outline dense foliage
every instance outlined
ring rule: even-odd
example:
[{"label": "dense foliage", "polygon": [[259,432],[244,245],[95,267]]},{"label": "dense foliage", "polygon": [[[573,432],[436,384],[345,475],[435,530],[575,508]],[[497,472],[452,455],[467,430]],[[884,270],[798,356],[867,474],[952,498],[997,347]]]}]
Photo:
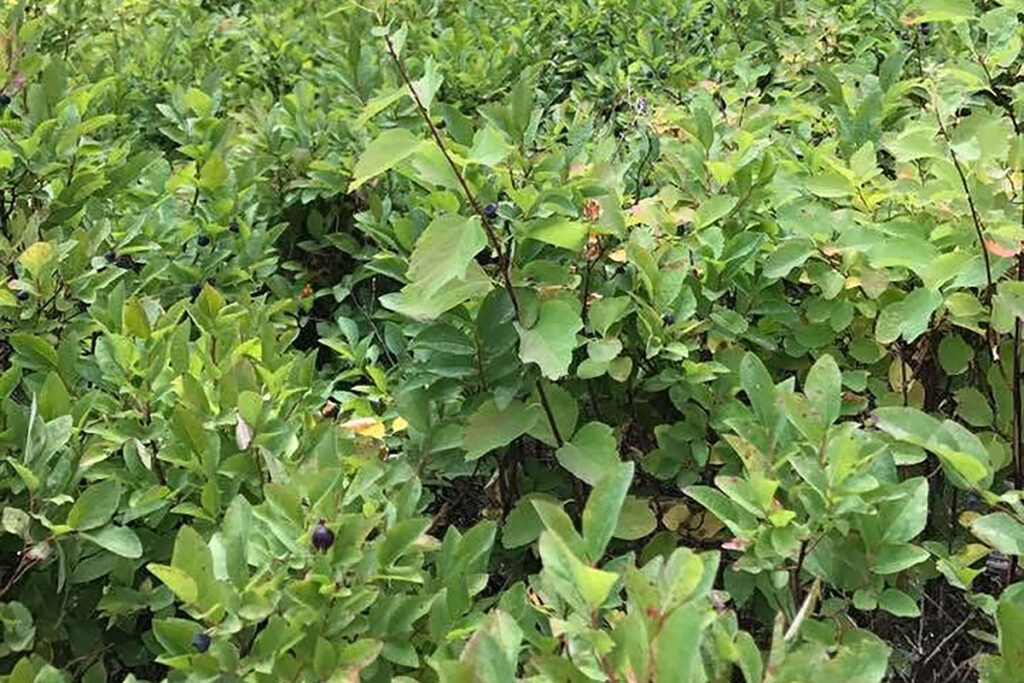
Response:
[{"label": "dense foliage", "polygon": [[326,2],[322,0],[13,0],[0,11],[0,251],[9,277],[0,289],[0,679],[14,683],[150,681],[734,682],[1019,680],[1024,660],[1024,499],[1021,344],[1024,310],[1024,0],[506,0]]}]

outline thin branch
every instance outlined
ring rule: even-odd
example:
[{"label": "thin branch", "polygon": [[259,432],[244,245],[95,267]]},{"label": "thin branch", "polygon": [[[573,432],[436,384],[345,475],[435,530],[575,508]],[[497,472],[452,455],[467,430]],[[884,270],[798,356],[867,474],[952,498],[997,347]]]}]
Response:
[{"label": "thin branch", "polygon": [[795,638],[802,624],[813,609],[816,600],[820,589],[820,578],[815,580],[794,620],[783,638],[784,642],[790,642]]},{"label": "thin branch", "polygon": [[943,124],[937,103],[933,103],[933,108],[940,132],[947,144],[951,158],[962,185],[967,200],[978,239],[984,263],[987,283],[986,298],[992,297],[993,281],[989,254],[985,244],[984,235],[984,228],[979,214],[976,208],[964,171],[953,147],[951,138]]},{"label": "thin branch", "polygon": [[509,295],[517,318],[519,317],[519,305],[510,279],[508,258],[490,218],[486,215],[467,183],[461,170],[452,158],[438,129],[431,119],[428,111],[419,96],[391,40],[390,35],[384,36],[388,51],[399,73],[418,109],[421,117],[427,125],[438,148],[446,160],[474,211],[480,218],[491,247],[496,252],[503,282]]},{"label": "thin branch", "polygon": [[[479,202],[466,181],[462,171],[450,155],[440,132],[431,119],[428,111],[419,96],[409,76],[407,69],[399,56],[389,35],[385,34],[385,42],[389,53],[405,85],[416,105],[421,117],[428,127],[439,150],[447,161],[473,210],[480,218],[489,242],[497,256],[503,285],[510,299],[516,319],[521,322],[521,316],[519,304],[510,276],[510,261],[491,220],[482,209]],[[564,444],[548,400],[542,381],[538,379],[535,386],[557,444],[560,448]]]}]

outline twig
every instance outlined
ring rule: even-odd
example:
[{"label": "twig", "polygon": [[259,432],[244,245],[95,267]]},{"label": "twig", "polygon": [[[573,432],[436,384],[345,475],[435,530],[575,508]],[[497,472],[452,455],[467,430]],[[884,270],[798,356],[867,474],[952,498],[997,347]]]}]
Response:
[{"label": "twig", "polygon": [[784,638],[784,642],[790,642],[795,638],[802,624],[812,610],[820,589],[820,578],[815,580],[794,620],[785,634]]},{"label": "twig", "polygon": [[986,273],[987,287],[985,294],[987,300],[991,297],[993,286],[993,281],[989,254],[984,239],[984,228],[973,199],[964,171],[953,147],[951,138],[944,125],[937,104],[933,102],[933,108],[940,132],[947,144],[951,158],[962,185],[969,207],[981,250]]},{"label": "twig", "polygon": [[[476,197],[468,185],[461,170],[449,153],[440,132],[431,119],[428,111],[421,100],[409,76],[404,64],[400,58],[389,35],[385,34],[384,38],[388,51],[420,114],[429,129],[438,148],[446,160],[474,211],[479,216],[488,239],[497,256],[503,284],[510,299],[516,319],[521,322],[520,308],[510,276],[510,262],[507,254],[490,219],[482,209]],[[542,382],[539,378],[536,382],[536,388],[553,434],[559,447],[564,443],[560,434],[548,401]]]},{"label": "twig", "polygon": [[922,662],[920,666],[923,667],[953,638],[970,622],[974,615],[972,614],[966,618],[951,632],[939,642],[936,646]]},{"label": "twig", "polygon": [[480,218],[491,247],[497,255],[502,278],[506,289],[509,295],[517,318],[519,317],[519,305],[510,279],[508,258],[490,219],[481,208],[477,199],[469,187],[461,170],[450,155],[439,130],[432,121],[409,76],[404,64],[397,53],[389,35],[384,36],[388,51],[408,90],[417,107],[421,117],[427,125],[438,148],[446,160],[474,211]]}]

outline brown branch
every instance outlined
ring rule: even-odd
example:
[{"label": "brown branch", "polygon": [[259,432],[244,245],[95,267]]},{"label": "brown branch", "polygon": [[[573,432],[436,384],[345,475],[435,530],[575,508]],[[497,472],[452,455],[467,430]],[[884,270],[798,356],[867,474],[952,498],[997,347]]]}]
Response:
[{"label": "brown branch", "polygon": [[[498,258],[499,268],[504,287],[510,299],[516,319],[521,323],[521,312],[511,279],[509,258],[490,219],[482,209],[476,197],[470,188],[461,170],[452,158],[438,129],[434,124],[427,109],[420,98],[409,76],[407,69],[399,56],[389,35],[385,34],[384,39],[389,53],[406,87],[415,103],[421,117],[428,127],[439,150],[446,160],[474,211],[480,218],[487,237]],[[560,448],[564,443],[553,414],[542,382],[539,378],[536,382],[536,388],[557,444]]]},{"label": "brown branch", "polygon": [[984,237],[984,228],[973,199],[964,171],[952,145],[951,138],[942,121],[938,106],[933,102],[933,107],[940,132],[947,144],[951,158],[961,182],[969,207],[981,250],[986,272],[987,286],[985,294],[986,300],[991,297],[993,286],[993,281],[990,260]]},{"label": "brown branch", "polygon": [[490,218],[484,213],[476,197],[469,187],[461,170],[452,158],[438,129],[431,119],[428,111],[419,96],[402,61],[396,51],[389,35],[384,35],[388,51],[407,88],[419,111],[421,117],[427,125],[439,150],[446,160],[474,211],[480,218],[490,245],[497,255],[502,279],[510,298],[517,318],[519,317],[519,304],[512,285],[509,272],[510,264]]}]

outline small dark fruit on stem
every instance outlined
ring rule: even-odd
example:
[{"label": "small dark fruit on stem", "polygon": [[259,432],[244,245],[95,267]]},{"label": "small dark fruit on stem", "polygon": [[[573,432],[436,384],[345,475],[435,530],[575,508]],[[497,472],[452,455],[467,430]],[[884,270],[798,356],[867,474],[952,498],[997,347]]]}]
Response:
[{"label": "small dark fruit on stem", "polygon": [[334,541],[334,533],[325,525],[324,520],[320,520],[313,532],[311,538],[311,543],[316,550],[323,552],[330,548]]},{"label": "small dark fruit on stem", "polygon": [[671,314],[665,314],[663,317],[663,321],[665,325],[670,326],[675,324],[676,320],[675,316]]},{"label": "small dark fruit on stem", "polygon": [[200,293],[202,288],[200,284],[197,283],[192,285],[189,290],[190,297],[193,299],[197,298]]},{"label": "small dark fruit on stem", "polygon": [[199,246],[204,247],[210,243],[210,239],[208,235],[203,234],[199,236],[197,241]]},{"label": "small dark fruit on stem", "polygon": [[17,297],[20,301],[26,301],[30,298],[29,292],[23,290],[18,292]]},{"label": "small dark fruit on stem", "polygon": [[211,644],[211,638],[206,632],[200,632],[195,635],[192,640],[192,645],[195,650],[200,653],[203,653],[207,652]]},{"label": "small dark fruit on stem", "polygon": [[107,251],[104,257],[107,262],[112,263],[116,260],[117,256],[114,251]]},{"label": "small dark fruit on stem", "polygon": [[239,231],[239,225],[237,221],[233,220],[229,225],[229,230],[233,233],[238,233]]},{"label": "small dark fruit on stem", "polygon": [[496,217],[498,212],[498,206],[494,203],[489,203],[484,207],[483,212],[487,218],[492,219]]},{"label": "small dark fruit on stem", "polygon": [[5,93],[0,93],[0,107],[5,107],[9,105],[11,101],[11,97]]}]

